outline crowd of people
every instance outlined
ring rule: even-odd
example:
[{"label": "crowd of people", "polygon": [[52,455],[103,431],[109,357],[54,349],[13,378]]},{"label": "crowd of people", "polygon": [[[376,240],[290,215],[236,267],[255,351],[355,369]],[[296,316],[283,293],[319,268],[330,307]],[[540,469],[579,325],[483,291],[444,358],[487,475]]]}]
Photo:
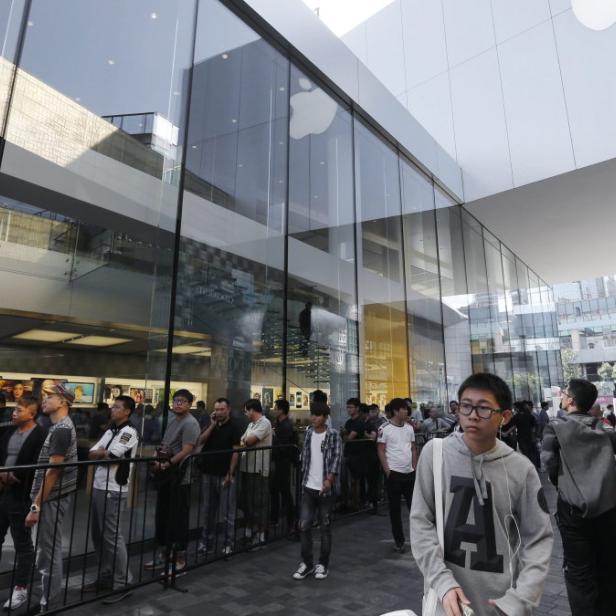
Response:
[{"label": "crowd of people", "polygon": [[[550,417],[546,403],[535,409],[530,401],[513,402],[509,386],[496,375],[477,374],[467,378],[445,411],[432,404],[416,406],[410,398],[393,398],[383,410],[352,397],[345,402],[348,418],[339,429],[333,427],[326,393],[319,390],[311,393],[310,425],[301,439],[291,418],[288,400],[276,400],[269,418],[258,399],[246,400],[242,413],[234,412],[228,399],[218,397],[211,412],[192,413],[193,395],[183,388],[174,392],[172,410],[148,472],[156,490],[155,537],[158,548],[143,568],[169,576],[182,575],[187,566],[191,506],[197,484],[201,523],[197,551],[205,557],[220,549],[223,556],[231,556],[239,539],[252,550],[264,546],[271,528],[280,525],[301,540],[301,563],[292,578],[328,578],[332,546],[332,517],[336,506],[356,511],[364,507],[377,514],[386,493],[395,552],[402,554],[407,544],[402,516],[403,500],[410,514],[410,544],[416,561],[447,616],[461,616],[466,605],[477,614],[528,615],[539,602],[548,571],[552,546],[552,526],[538,471],[543,467],[558,490],[557,519],[564,547],[565,578],[573,616],[603,616],[614,614],[609,585],[615,574],[612,555],[616,549],[616,438],[613,406],[606,414],[596,404],[597,390],[590,382],[574,378],[564,391],[557,417]],[[10,470],[0,471],[0,537],[11,531],[16,555],[12,591],[4,608],[17,609],[29,599],[37,602],[41,613],[58,607],[62,603],[64,518],[78,485],[78,440],[71,414],[74,394],[59,384],[42,401],[23,395],[12,412],[12,427],[0,434],[0,466]],[[140,439],[144,440],[144,421],[135,422],[136,403],[129,395],[116,397],[105,422],[91,421],[93,441],[87,457],[95,462],[88,527],[99,562],[95,578],[84,587],[84,592],[115,592],[119,599],[128,594],[134,576],[121,527]],[[313,527],[320,528],[320,552],[314,558]],[[36,553],[31,534],[37,526]],[[34,463],[40,468],[19,470]]]}]

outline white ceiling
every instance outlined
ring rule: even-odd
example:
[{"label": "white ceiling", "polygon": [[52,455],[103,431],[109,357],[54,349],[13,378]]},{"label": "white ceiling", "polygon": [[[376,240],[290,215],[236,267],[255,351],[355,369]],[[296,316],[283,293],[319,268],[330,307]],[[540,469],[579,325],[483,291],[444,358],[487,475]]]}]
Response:
[{"label": "white ceiling", "polygon": [[579,280],[616,273],[616,159],[607,161],[471,202],[466,204],[467,209],[546,281],[551,284]]}]

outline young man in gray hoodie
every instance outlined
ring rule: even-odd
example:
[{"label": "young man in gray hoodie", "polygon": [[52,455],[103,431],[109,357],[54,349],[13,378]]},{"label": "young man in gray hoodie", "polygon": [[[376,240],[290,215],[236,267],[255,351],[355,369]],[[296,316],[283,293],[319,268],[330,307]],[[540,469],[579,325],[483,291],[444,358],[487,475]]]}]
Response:
[{"label": "young man in gray hoodie", "polygon": [[425,579],[425,586],[435,589],[447,616],[462,616],[461,604],[470,606],[476,616],[528,616],[539,603],[550,564],[553,536],[546,500],[536,471],[531,462],[496,438],[500,426],[511,418],[512,396],[509,388],[503,380],[493,374],[476,374],[466,379],[458,391],[461,432],[455,432],[443,440],[444,554],[440,547],[436,532],[432,440],[423,449],[416,472],[416,484],[411,513],[411,542],[413,555]]}]

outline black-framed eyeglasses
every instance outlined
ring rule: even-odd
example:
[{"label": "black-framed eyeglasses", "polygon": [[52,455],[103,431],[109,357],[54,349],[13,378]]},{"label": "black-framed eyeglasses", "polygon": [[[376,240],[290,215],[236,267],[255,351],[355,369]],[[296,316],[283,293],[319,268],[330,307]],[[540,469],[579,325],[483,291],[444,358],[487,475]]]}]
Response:
[{"label": "black-framed eyeglasses", "polygon": [[476,413],[478,418],[486,420],[490,419],[494,413],[500,413],[504,412],[500,409],[493,409],[492,407],[485,405],[474,405],[467,403],[461,402],[458,408],[458,412],[465,416],[470,416],[474,410]]}]

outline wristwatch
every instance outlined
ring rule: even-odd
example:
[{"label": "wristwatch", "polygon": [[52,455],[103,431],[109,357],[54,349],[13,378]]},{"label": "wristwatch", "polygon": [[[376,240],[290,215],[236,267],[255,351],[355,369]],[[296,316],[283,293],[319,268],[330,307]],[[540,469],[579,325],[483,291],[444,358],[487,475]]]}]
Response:
[{"label": "wristwatch", "polygon": [[30,512],[33,513],[40,513],[40,508],[38,505],[34,504],[32,504],[30,508]]}]

